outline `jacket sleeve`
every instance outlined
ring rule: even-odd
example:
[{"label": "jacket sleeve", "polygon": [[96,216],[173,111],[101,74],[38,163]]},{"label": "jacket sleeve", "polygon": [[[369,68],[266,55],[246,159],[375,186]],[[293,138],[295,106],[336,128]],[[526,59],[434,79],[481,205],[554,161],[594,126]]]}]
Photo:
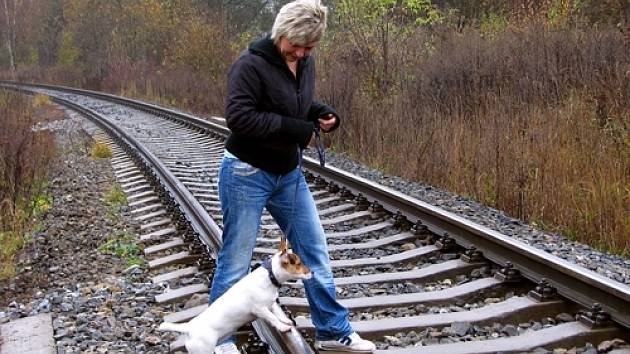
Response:
[{"label": "jacket sleeve", "polygon": [[312,122],[317,126],[319,126],[318,119],[323,116],[330,114],[336,115],[337,119],[335,125],[327,132],[330,132],[338,128],[340,124],[341,119],[338,113],[331,107],[323,103],[314,101],[311,106],[308,113],[308,120]]},{"label": "jacket sleeve", "polygon": [[261,80],[252,63],[248,63],[242,56],[231,67],[228,74],[228,87],[225,118],[228,128],[235,134],[259,140],[277,140],[292,143],[297,143],[303,148],[309,143],[314,127],[313,123],[285,116],[272,112],[258,110],[263,88]]}]

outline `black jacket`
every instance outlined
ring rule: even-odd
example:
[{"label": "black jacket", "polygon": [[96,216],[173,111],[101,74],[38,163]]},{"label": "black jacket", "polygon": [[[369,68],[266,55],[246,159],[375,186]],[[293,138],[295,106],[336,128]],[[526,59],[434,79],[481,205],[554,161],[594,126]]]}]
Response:
[{"label": "black jacket", "polygon": [[268,36],[252,43],[247,51],[242,54],[231,67],[228,74],[228,86],[226,112],[226,123],[232,133],[226,143],[226,149],[243,161],[269,172],[277,174],[284,174],[294,169],[298,163],[298,147],[305,148],[309,142],[319,117],[332,113],[337,116],[337,123],[333,129],[339,125],[339,116],[334,110],[325,104],[313,101],[315,81],[315,70],[313,57],[302,58],[298,64],[297,79],[291,72],[271,39]]}]

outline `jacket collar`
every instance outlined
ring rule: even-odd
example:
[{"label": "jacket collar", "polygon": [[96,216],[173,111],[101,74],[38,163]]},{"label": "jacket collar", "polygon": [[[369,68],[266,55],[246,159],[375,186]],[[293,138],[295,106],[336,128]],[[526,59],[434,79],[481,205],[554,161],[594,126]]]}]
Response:
[{"label": "jacket collar", "polygon": [[[263,37],[251,43],[249,47],[249,51],[253,54],[261,56],[271,63],[284,67],[286,67],[286,64],[277,47],[274,43],[269,34],[268,34]],[[307,57],[302,59],[300,59],[300,63],[299,67],[304,67],[307,61]]]}]

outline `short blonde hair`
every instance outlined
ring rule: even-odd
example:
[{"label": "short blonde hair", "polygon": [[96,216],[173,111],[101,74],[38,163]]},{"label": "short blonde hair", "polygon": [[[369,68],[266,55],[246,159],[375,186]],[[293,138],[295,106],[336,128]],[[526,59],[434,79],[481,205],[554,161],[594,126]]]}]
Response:
[{"label": "short blonde hair", "polygon": [[283,6],[276,17],[274,24],[272,28],[271,39],[277,44],[281,37],[286,37],[293,45],[304,46],[319,41],[322,37],[325,31],[326,26],[327,8],[321,4],[321,0],[296,0]]}]

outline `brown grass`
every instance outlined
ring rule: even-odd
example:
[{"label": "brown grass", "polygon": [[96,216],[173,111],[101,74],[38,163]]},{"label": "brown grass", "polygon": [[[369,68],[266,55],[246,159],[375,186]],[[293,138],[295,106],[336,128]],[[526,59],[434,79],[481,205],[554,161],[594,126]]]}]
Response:
[{"label": "brown grass", "polygon": [[320,67],[323,85],[319,88],[326,100],[341,108],[344,119],[341,134],[335,135],[333,142],[336,147],[369,164],[413,180],[418,180],[467,196],[553,230],[559,230],[576,239],[606,249],[626,254],[630,249],[630,189],[630,134],[630,62],[628,45],[617,30],[550,30],[541,26],[524,30],[504,32],[493,39],[482,38],[475,30],[445,34],[441,40],[431,42],[435,49],[426,54],[426,33],[419,33],[409,41],[391,46],[405,48],[410,64],[398,61],[392,76],[404,78],[392,81],[386,92],[376,92],[371,82],[372,72],[354,60],[352,53],[344,53],[344,45],[331,48]]}]

